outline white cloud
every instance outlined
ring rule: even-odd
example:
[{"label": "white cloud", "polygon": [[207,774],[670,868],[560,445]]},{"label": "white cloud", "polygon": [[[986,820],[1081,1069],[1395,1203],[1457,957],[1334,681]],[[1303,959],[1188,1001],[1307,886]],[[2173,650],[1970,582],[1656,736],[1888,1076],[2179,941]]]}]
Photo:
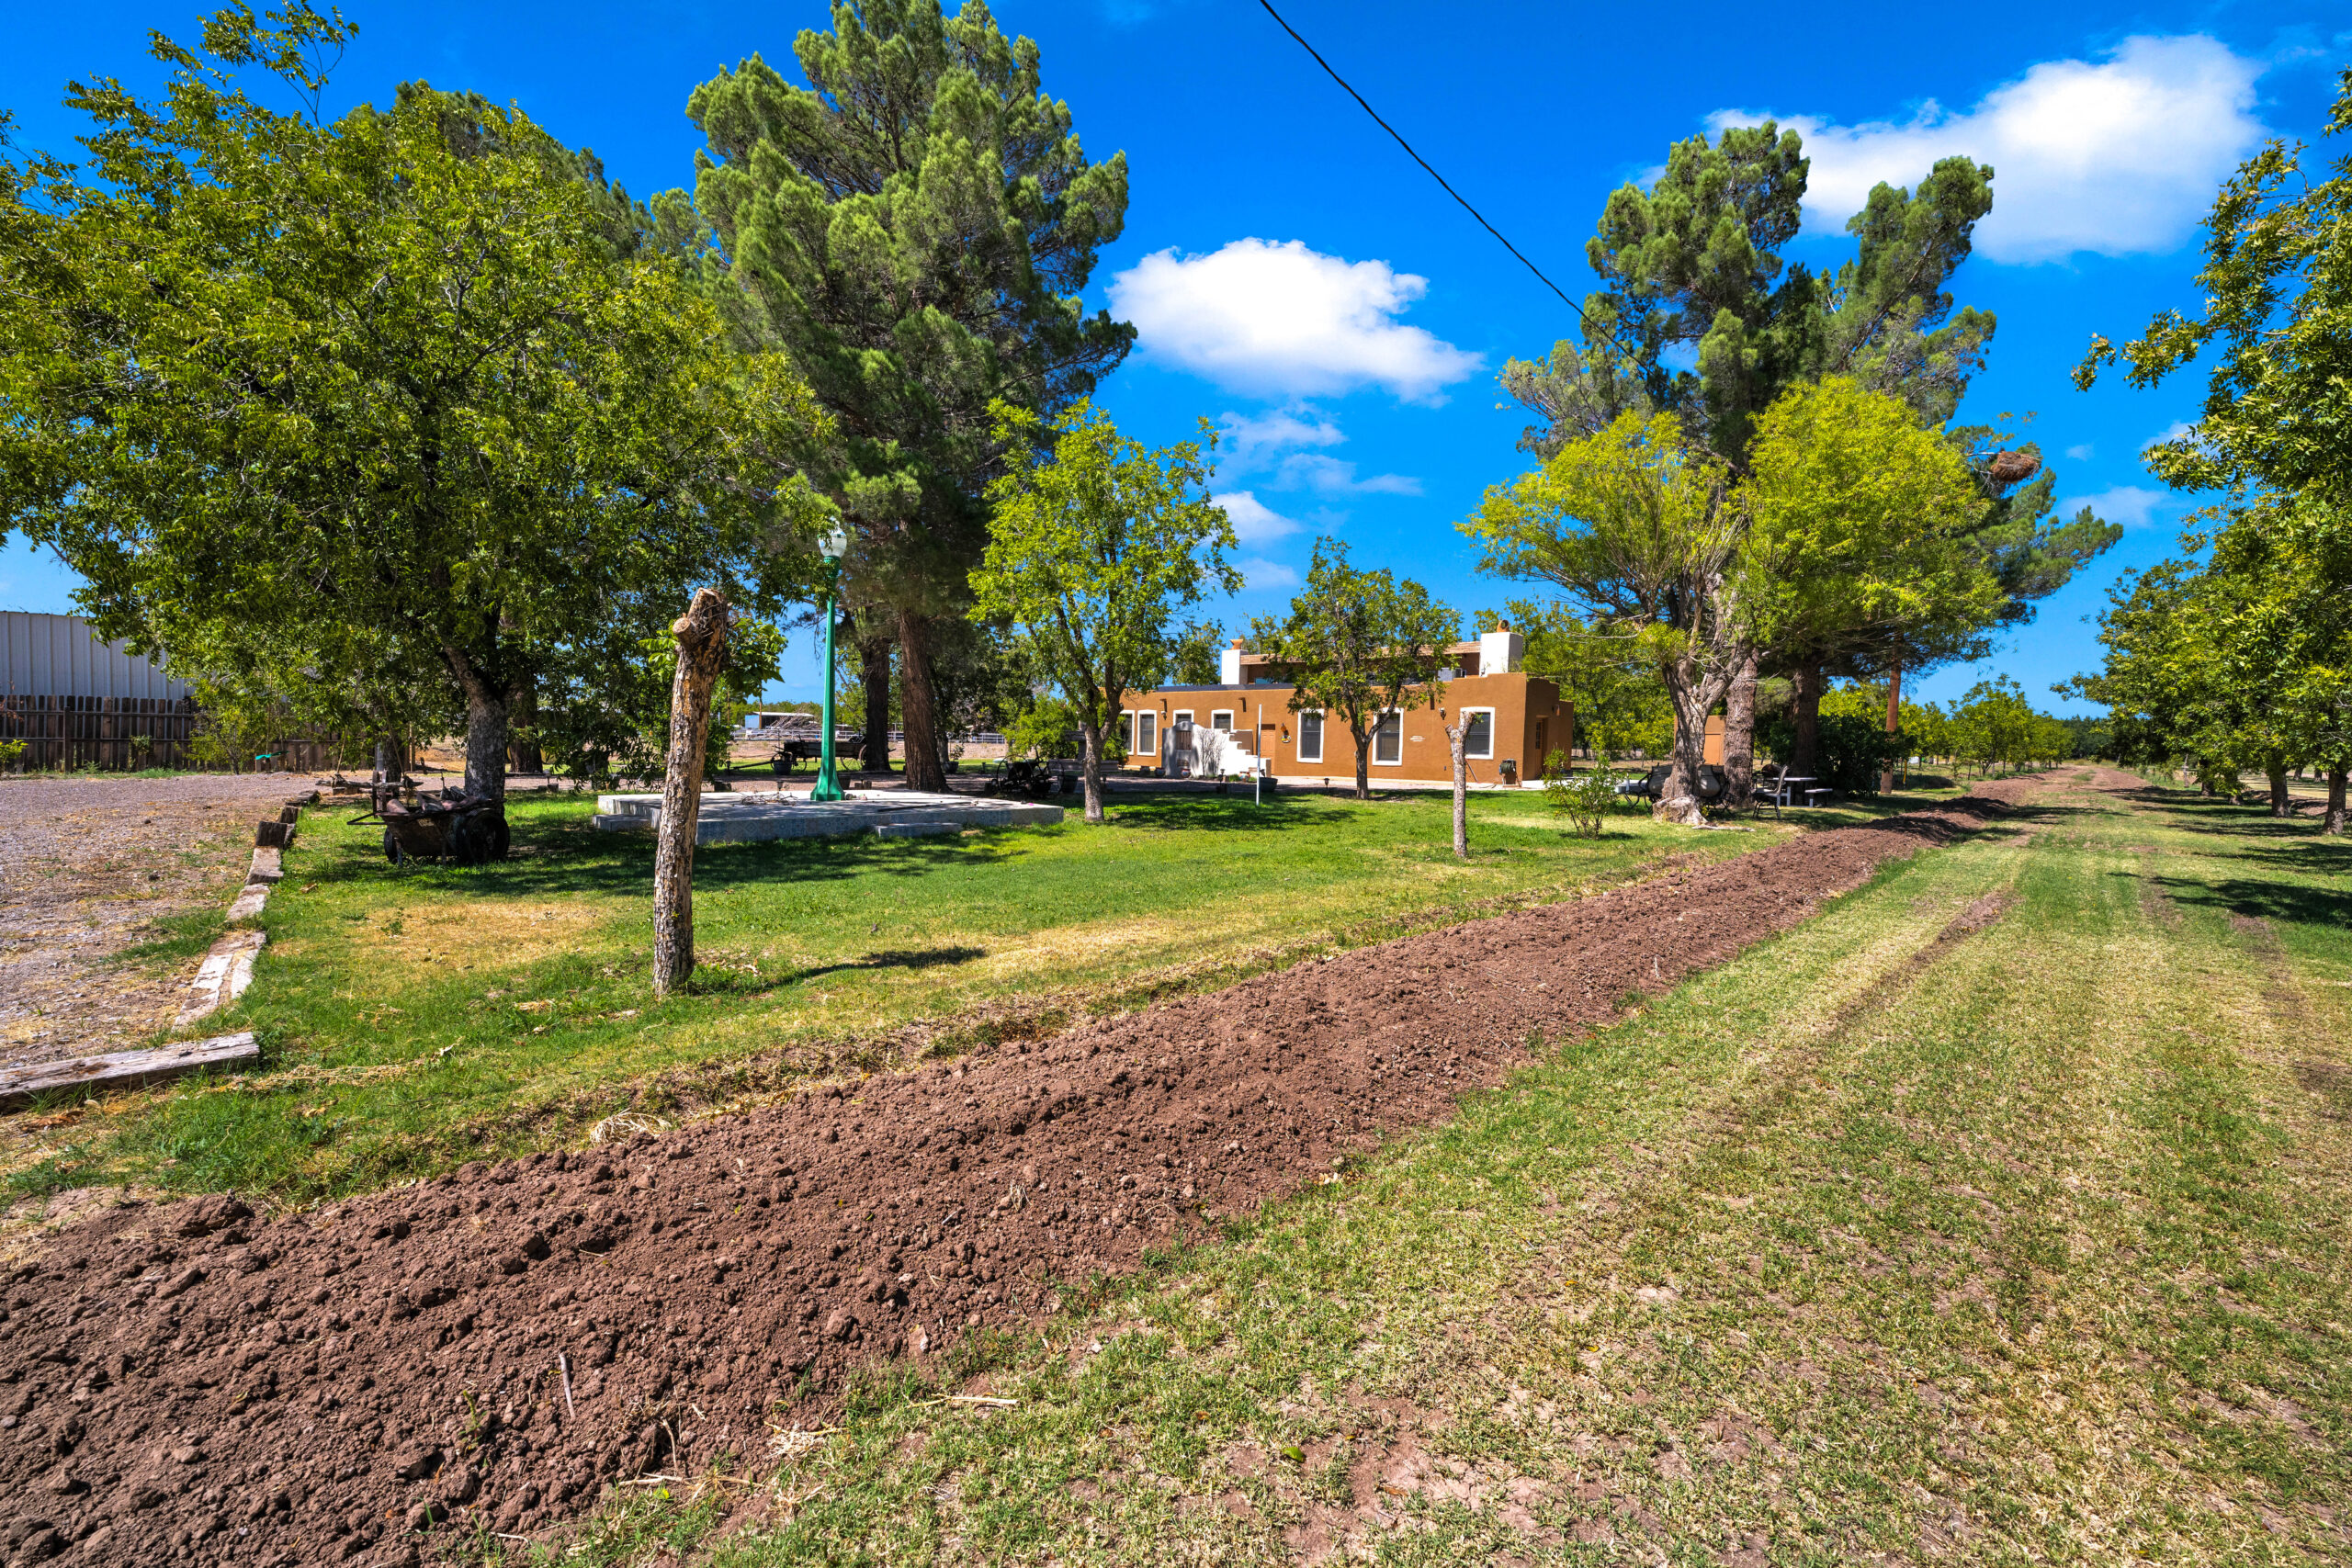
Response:
[{"label": "white cloud", "polygon": [[1391,473],[1357,479],[1357,464],[1303,448],[1325,448],[1343,444],[1348,438],[1334,421],[1311,405],[1300,403],[1255,416],[1228,412],[1221,416],[1223,467],[1230,473],[1269,472],[1268,487],[1276,490],[1310,490],[1321,494],[1379,493],[1419,495],[1423,491],[1419,479]]},{"label": "white cloud", "polygon": [[1114,310],[1136,324],[1147,353],[1225,387],[1265,396],[1331,395],[1375,385],[1408,401],[1442,402],[1442,389],[1476,372],[1481,360],[1420,328],[1402,325],[1394,318],[1427,290],[1427,279],[1372,260],[1352,263],[1312,251],[1298,240],[1278,243],[1245,237],[1207,254],[1186,257],[1172,249],[1153,254],[1111,280],[1108,292]]},{"label": "white cloud", "polygon": [[[2218,184],[2267,133],[2253,111],[2263,62],[2240,56],[2209,36],[2129,38],[2102,61],[2042,61],[1957,115],[1930,101],[1907,123],[1876,122],[1847,127],[1805,115],[1781,117],[1781,123],[1800,130],[1812,161],[1806,205],[1810,226],[1839,231],[1878,182],[1914,187],[1939,158],[1962,153],[1995,168],[1995,208],[1975,230],[1978,251],[2005,264],[2051,261],[2084,251],[2107,255],[2173,251],[2209,209]],[[1756,122],[1762,115],[1721,110],[1708,118],[1711,128]]]},{"label": "white cloud", "polygon": [[2080,496],[2065,501],[2056,510],[2060,515],[2070,517],[2083,506],[2088,506],[2104,521],[2132,528],[2149,526],[2157,520],[2155,513],[2179,504],[2181,498],[2171,491],[2135,486],[2121,486],[2094,494]]},{"label": "white cloud", "polygon": [[2143,451],[2146,447],[2172,442],[2196,434],[2196,426],[2189,422],[2175,421],[2163,431],[2142,444]]},{"label": "white cloud", "polygon": [[1423,491],[1419,479],[1395,474],[1381,474],[1356,479],[1356,464],[1321,455],[1295,454],[1283,459],[1276,469],[1272,488],[1287,490],[1306,489],[1324,494],[1375,492],[1419,496]]},{"label": "white cloud", "polygon": [[2086,443],[2066,448],[2064,455],[2069,459],[2076,461],[2085,461],[2090,459],[2094,453],[2093,444]]},{"label": "white cloud", "polygon": [[1226,468],[1244,471],[1261,466],[1282,452],[1303,447],[1322,447],[1342,444],[1347,438],[1336,423],[1310,405],[1299,404],[1254,416],[1229,412],[1221,415],[1220,447]]},{"label": "white cloud", "polygon": [[1236,491],[1216,495],[1214,500],[1225,510],[1238,540],[1245,546],[1261,545],[1299,531],[1300,524],[1268,508],[1250,491]]},{"label": "white cloud", "polygon": [[1302,581],[1298,572],[1290,566],[1259,558],[1247,558],[1235,564],[1245,579],[1245,587],[1249,590],[1275,590],[1297,587]]}]

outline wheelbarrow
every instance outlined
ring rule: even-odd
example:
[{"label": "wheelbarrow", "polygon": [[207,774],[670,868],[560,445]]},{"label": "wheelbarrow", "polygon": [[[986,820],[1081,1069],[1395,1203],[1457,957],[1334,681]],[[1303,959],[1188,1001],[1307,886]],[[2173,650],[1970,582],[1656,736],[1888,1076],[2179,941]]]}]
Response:
[{"label": "wheelbarrow", "polygon": [[384,800],[376,810],[351,820],[356,825],[374,819],[384,823],[383,847],[387,859],[396,864],[418,861],[469,866],[506,858],[511,836],[502,803],[486,796],[458,795],[422,799],[411,805],[395,798]]}]

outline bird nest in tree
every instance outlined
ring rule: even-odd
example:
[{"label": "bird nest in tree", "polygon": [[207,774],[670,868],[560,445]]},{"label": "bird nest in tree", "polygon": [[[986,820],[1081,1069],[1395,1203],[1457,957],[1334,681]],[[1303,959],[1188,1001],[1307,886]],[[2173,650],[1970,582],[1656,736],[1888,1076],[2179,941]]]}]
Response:
[{"label": "bird nest in tree", "polygon": [[2004,450],[1994,455],[1989,467],[1989,476],[1996,484],[2005,488],[2024,481],[2037,472],[2041,466],[2041,459],[2031,453],[2017,450]]}]

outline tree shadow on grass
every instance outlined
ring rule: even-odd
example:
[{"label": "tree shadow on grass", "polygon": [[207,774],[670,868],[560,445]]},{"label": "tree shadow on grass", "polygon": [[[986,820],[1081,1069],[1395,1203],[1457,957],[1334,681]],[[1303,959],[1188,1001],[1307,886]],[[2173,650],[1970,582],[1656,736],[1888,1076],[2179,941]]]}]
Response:
[{"label": "tree shadow on grass", "polygon": [[2219,909],[2240,917],[2266,919],[2275,923],[2326,929],[2352,929],[2352,892],[2289,882],[2235,878],[2214,883],[2161,876],[2153,879],[2180,906]]},{"label": "tree shadow on grass", "polygon": [[1155,796],[1108,796],[1106,802],[1107,828],[1230,833],[1277,832],[1320,825],[1330,818],[1303,807],[1301,795],[1268,793],[1261,803],[1253,801],[1246,790],[1236,795],[1189,794]]},{"label": "tree shadow on grass", "polygon": [[987,956],[987,949],[967,945],[954,945],[933,948],[876,950],[854,958],[773,976],[760,976],[712,966],[697,968],[691,988],[699,995],[757,995],[840,973],[897,969],[918,971],[970,962]]}]

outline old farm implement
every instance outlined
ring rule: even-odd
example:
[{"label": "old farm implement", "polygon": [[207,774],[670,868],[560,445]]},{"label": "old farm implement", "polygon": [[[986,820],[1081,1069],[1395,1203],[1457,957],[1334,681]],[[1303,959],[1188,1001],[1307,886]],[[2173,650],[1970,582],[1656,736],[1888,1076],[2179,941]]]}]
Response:
[{"label": "old farm implement", "polygon": [[501,802],[490,797],[450,792],[403,801],[400,785],[376,785],[370,811],[350,820],[355,826],[379,820],[384,825],[383,846],[387,859],[397,864],[418,861],[469,866],[506,858],[511,836]]}]

